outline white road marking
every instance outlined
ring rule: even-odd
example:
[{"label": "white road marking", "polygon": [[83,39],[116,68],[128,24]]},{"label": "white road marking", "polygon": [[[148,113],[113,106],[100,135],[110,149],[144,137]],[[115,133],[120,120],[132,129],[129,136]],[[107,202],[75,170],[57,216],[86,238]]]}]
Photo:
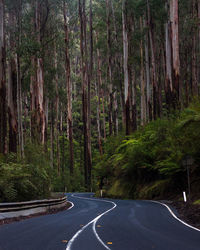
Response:
[{"label": "white road marking", "polygon": [[156,201],[152,201],[154,200],[150,201],[161,205],[166,207],[172,216],[177,220],[186,226],[199,232],[200,232],[200,229],[194,227],[188,224],[177,217],[173,212],[166,204]]},{"label": "white road marking", "polygon": [[68,210],[72,209],[74,207],[74,203],[69,201],[66,202],[73,204],[72,205],[71,207],[66,210]]},{"label": "white road marking", "polygon": [[113,202],[105,200],[100,200],[83,197],[80,197],[72,195],[74,197],[80,199],[84,199],[88,200],[97,201],[105,202],[113,204],[113,207],[110,209],[101,214],[95,218],[83,227],[78,231],[77,232],[70,240],[67,245],[67,246],[66,250],[71,250],[71,247],[73,243],[77,238],[89,225],[93,224],[93,231],[95,235],[98,240],[107,250],[111,250],[101,239],[97,233],[96,230],[96,224],[99,219],[103,216],[116,208],[118,206]]}]

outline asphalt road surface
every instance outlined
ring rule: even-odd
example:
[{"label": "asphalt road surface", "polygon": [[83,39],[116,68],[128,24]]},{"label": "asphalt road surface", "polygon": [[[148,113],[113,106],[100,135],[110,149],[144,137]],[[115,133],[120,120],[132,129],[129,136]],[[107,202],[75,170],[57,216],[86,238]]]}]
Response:
[{"label": "asphalt road surface", "polygon": [[91,194],[68,194],[68,200],[73,202],[74,206],[69,210],[61,212],[57,214],[38,217],[6,225],[0,226],[0,250],[106,250],[152,250],[200,250],[200,232],[185,225],[173,217],[170,213],[167,208],[157,203],[149,201],[112,200],[94,199]]}]

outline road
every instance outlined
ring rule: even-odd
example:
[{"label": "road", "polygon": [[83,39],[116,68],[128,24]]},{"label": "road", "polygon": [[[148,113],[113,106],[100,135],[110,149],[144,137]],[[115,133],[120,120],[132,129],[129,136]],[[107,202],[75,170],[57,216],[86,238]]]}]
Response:
[{"label": "road", "polygon": [[160,204],[149,201],[113,200],[94,199],[91,194],[68,194],[68,200],[74,203],[74,207],[69,210],[52,215],[37,217],[6,225],[0,226],[0,250],[106,250],[151,250],[200,250],[200,232],[186,226],[171,215],[167,208]]}]

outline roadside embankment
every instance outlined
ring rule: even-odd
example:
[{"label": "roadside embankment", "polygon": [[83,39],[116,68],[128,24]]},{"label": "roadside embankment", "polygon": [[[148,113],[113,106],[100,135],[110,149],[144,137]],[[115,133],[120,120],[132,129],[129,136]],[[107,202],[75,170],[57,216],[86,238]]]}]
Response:
[{"label": "roadside embankment", "polygon": [[182,220],[191,225],[199,229],[200,229],[200,204],[188,203],[186,203],[182,201],[173,201],[171,204],[177,211],[179,215],[178,217]]}]

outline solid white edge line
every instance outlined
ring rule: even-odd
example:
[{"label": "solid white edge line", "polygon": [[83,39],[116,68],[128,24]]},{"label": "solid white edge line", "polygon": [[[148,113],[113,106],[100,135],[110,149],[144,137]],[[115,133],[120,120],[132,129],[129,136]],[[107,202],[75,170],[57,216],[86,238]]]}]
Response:
[{"label": "solid white edge line", "polygon": [[72,197],[80,199],[84,199],[88,200],[104,202],[110,203],[114,205],[112,208],[106,211],[95,218],[83,227],[78,231],[77,232],[70,240],[67,245],[67,246],[66,250],[71,250],[71,247],[73,243],[80,234],[91,224],[93,224],[93,231],[95,235],[98,240],[107,250],[111,250],[101,239],[97,233],[96,230],[96,224],[99,219],[103,216],[116,208],[118,206],[113,202],[105,200],[93,199],[84,197],[74,196],[74,194],[72,194]]},{"label": "solid white edge line", "polygon": [[166,207],[172,216],[177,220],[186,226],[199,232],[200,232],[200,229],[194,227],[188,224],[177,217],[170,208],[170,207],[163,203],[156,201],[151,200],[150,202],[153,202],[161,205]]},{"label": "solid white edge line", "polygon": [[74,207],[74,203],[67,200],[68,203],[71,203],[72,206],[71,207],[66,210],[68,210],[72,209]]}]

